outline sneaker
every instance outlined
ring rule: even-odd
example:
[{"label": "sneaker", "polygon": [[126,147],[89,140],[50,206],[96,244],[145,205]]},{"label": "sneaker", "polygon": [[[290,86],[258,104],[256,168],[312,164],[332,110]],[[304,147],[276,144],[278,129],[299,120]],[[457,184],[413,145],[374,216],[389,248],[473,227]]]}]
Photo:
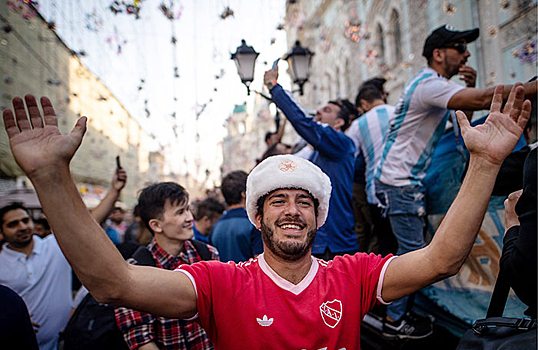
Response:
[{"label": "sneaker", "polygon": [[406,314],[399,321],[391,322],[385,319],[383,323],[383,328],[382,335],[388,338],[411,339],[419,339],[427,337],[433,333],[433,323],[431,317],[424,317],[417,314],[412,315]]}]

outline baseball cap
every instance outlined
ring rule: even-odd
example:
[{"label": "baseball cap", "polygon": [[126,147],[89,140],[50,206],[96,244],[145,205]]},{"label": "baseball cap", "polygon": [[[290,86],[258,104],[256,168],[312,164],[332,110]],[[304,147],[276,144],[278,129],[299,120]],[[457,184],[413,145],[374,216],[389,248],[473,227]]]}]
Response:
[{"label": "baseball cap", "polygon": [[434,30],[427,38],[425,42],[422,55],[427,58],[431,57],[434,49],[442,47],[448,43],[456,41],[463,39],[468,43],[475,41],[479,35],[479,28],[475,28],[470,30],[462,31],[457,31],[451,26],[446,24]]}]

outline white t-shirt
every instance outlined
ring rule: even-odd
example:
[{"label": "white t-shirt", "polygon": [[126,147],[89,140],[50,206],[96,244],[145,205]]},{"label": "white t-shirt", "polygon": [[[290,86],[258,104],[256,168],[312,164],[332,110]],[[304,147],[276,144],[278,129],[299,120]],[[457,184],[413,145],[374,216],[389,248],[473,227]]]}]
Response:
[{"label": "white t-shirt", "polygon": [[432,155],[437,144],[444,133],[449,113],[447,106],[448,102],[456,93],[465,88],[441,76],[435,71],[429,67],[420,71],[407,83],[401,96],[396,106],[395,117],[390,128],[379,165],[375,176],[383,183],[394,186],[421,185],[421,181],[425,176],[425,171],[429,165]]},{"label": "white t-shirt", "polygon": [[67,324],[72,306],[72,274],[71,269],[60,249],[54,235],[50,235],[43,239],[34,234],[34,249],[27,260],[26,254],[8,248],[7,243],[2,247],[0,254],[0,284],[10,287],[23,298],[32,317],[32,321],[40,325],[39,331],[36,335],[40,350],[55,350],[58,344],[59,332],[63,330]]},{"label": "white t-shirt", "polygon": [[386,137],[391,123],[394,119],[395,115],[395,107],[390,105],[384,104],[375,107],[354,121],[353,122],[347,132],[348,136],[354,141],[357,149],[355,158],[359,152],[359,146],[365,159],[366,165],[366,187],[367,199],[370,204],[378,204],[379,201],[375,195],[375,188],[374,181],[376,168],[382,155],[384,143]]}]

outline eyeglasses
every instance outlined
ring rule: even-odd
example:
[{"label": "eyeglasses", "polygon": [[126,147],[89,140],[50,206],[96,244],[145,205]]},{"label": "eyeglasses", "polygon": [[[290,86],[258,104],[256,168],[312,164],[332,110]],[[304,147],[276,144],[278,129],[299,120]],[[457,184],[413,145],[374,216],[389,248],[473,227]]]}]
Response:
[{"label": "eyeglasses", "polygon": [[460,53],[465,53],[467,49],[467,43],[465,42],[459,42],[457,43],[446,45],[440,48],[451,48],[455,49]]}]

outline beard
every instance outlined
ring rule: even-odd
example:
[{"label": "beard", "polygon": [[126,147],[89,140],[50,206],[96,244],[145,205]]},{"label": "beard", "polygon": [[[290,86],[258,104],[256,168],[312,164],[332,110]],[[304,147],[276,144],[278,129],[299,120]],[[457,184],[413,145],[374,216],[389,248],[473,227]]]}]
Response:
[{"label": "beard", "polygon": [[[304,257],[310,250],[314,242],[317,230],[313,229],[307,232],[307,236],[305,242],[284,242],[277,240],[274,236],[273,230],[268,226],[265,223],[262,218],[262,223],[260,228],[262,239],[265,245],[272,253],[286,261],[296,261]],[[279,222],[277,219],[276,226]],[[289,223],[289,220],[285,221]]]},{"label": "beard", "polygon": [[7,242],[10,247],[18,249],[24,248],[31,244],[33,240],[33,234],[29,234],[29,238],[25,240],[19,239],[11,239],[4,237],[5,241]]}]

